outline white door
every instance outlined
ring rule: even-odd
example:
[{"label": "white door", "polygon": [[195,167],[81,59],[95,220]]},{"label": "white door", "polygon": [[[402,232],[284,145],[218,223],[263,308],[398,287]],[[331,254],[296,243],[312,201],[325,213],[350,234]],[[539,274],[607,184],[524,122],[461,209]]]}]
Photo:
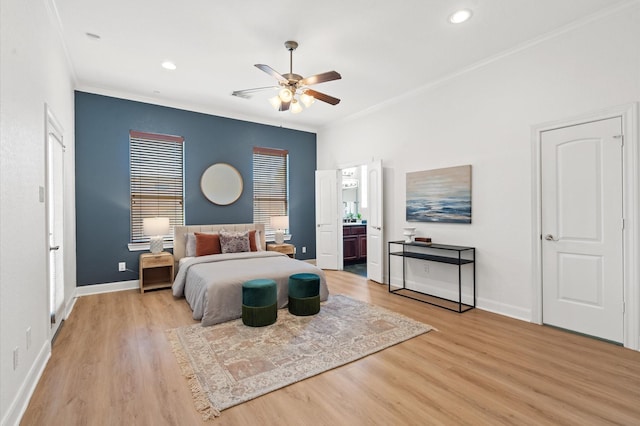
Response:
[{"label": "white door", "polygon": [[65,306],[64,289],[64,243],[63,239],[64,201],[64,147],[61,133],[51,122],[47,122],[48,135],[47,140],[47,165],[46,208],[47,212],[48,254],[49,307],[51,322],[51,338],[54,337],[64,317]]},{"label": "white door", "polygon": [[339,224],[341,224],[341,216],[338,207],[338,198],[339,170],[317,170],[316,175],[315,191],[316,199],[316,265],[322,269],[339,269],[339,247],[338,243],[339,239]]},{"label": "white door", "polygon": [[542,134],[541,145],[542,173],[542,237],[543,323],[617,342],[623,342],[623,203],[621,118],[617,117],[548,131]]},{"label": "white door", "polygon": [[380,159],[369,164],[367,168],[367,194],[369,206],[367,225],[367,278],[380,283],[384,283],[384,249],[383,226],[383,180],[382,163]]}]

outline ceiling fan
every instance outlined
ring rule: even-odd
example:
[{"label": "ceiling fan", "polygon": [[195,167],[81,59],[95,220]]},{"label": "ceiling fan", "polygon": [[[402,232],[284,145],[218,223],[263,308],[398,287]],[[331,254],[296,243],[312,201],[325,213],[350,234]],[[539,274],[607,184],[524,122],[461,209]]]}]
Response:
[{"label": "ceiling fan", "polygon": [[331,71],[304,78],[301,75],[293,73],[292,67],[293,59],[293,51],[298,47],[298,43],[294,41],[285,41],[285,47],[290,53],[290,68],[289,73],[281,74],[276,71],[268,65],[260,64],[255,64],[256,67],[275,78],[278,82],[278,86],[272,86],[234,91],[231,95],[244,98],[250,98],[252,93],[264,90],[280,88],[279,94],[269,100],[276,110],[285,111],[289,110],[293,113],[298,113],[302,111],[301,102],[308,108],[317,99],[332,105],[337,105],[341,100],[331,96],[308,88],[308,86],[330,81],[341,79],[341,75],[335,71]]}]

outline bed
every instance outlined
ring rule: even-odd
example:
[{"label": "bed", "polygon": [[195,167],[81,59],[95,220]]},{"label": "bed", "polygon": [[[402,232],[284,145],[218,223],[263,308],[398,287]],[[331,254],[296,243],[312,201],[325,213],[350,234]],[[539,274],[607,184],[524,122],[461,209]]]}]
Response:
[{"label": "bed", "polygon": [[[264,235],[264,224],[226,224],[222,225],[201,225],[179,226],[174,229],[174,257],[178,271],[172,287],[173,295],[177,297],[185,297],[193,312],[193,318],[201,321],[203,327],[240,318],[242,311],[242,283],[248,280],[258,278],[267,278],[275,280],[278,288],[278,308],[285,308],[288,303],[288,277],[296,273],[314,273],[320,277],[320,300],[325,301],[329,294],[324,272],[310,263],[290,258],[284,254],[273,251],[267,251]],[[255,231],[256,239],[256,251],[192,256],[193,252],[192,246],[194,233],[217,234],[222,231],[231,232]]]}]

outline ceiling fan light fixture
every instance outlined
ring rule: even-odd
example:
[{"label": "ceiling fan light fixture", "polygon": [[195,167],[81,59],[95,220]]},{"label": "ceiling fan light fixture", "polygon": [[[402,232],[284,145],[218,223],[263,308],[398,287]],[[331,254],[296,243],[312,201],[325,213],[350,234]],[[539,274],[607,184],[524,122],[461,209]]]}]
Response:
[{"label": "ceiling fan light fixture", "polygon": [[313,90],[307,87],[317,84],[342,79],[341,75],[335,71],[331,71],[305,77],[293,72],[293,51],[298,47],[298,43],[290,40],[285,42],[285,46],[289,52],[289,72],[282,74],[265,64],[254,64],[254,66],[277,80],[277,86],[273,86],[242,90],[232,92],[233,96],[244,98],[248,98],[255,92],[270,89],[278,89],[278,94],[274,97],[268,100],[274,108],[279,111],[285,111],[290,110],[294,115],[303,111],[303,104],[307,109],[314,103],[316,99],[321,101],[330,105],[337,105],[341,100],[321,92]]},{"label": "ceiling fan light fixture", "polygon": [[270,97],[269,101],[274,108],[276,110],[280,110],[280,109],[282,102],[279,96],[275,96],[271,98]]},{"label": "ceiling fan light fixture", "polygon": [[302,107],[299,102],[295,99],[293,99],[290,108],[290,110],[292,114],[297,114],[303,111]]},{"label": "ceiling fan light fixture", "polygon": [[469,9],[463,9],[456,11],[450,15],[449,20],[451,23],[455,24],[459,24],[464,22],[470,19],[472,15],[472,11]]},{"label": "ceiling fan light fixture", "polygon": [[302,93],[304,94],[300,95],[300,101],[304,104],[306,108],[308,108],[315,102],[315,98],[305,93]]},{"label": "ceiling fan light fixture", "polygon": [[287,88],[282,88],[284,89],[281,89],[278,96],[282,102],[289,102],[292,100],[293,96],[292,92]]}]

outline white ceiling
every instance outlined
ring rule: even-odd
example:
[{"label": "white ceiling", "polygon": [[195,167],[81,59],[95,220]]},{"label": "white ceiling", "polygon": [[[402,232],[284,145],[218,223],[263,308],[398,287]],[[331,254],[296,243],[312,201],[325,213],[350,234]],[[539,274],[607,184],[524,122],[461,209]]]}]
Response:
[{"label": "white ceiling", "polygon": [[[440,80],[484,60],[629,1],[619,0],[328,0],[321,1],[293,0],[52,0],[59,14],[62,34],[75,75],[77,89],[237,118],[301,129],[314,130]],[[296,40],[300,45],[293,56],[293,72],[305,76],[335,70],[342,74],[342,80],[318,84],[312,88],[343,100],[335,107],[319,101],[298,115],[275,111],[267,101],[272,92],[264,92],[248,100],[232,96],[231,91],[272,85],[276,80],[252,66],[257,63],[267,64],[281,73],[289,72],[289,54],[284,45],[285,40]],[[446,20],[452,12],[463,7],[473,9],[473,18],[464,24],[454,25]],[[175,62],[178,68],[173,72],[159,66],[165,59]],[[89,38],[86,33],[99,34],[100,40]]]}]

